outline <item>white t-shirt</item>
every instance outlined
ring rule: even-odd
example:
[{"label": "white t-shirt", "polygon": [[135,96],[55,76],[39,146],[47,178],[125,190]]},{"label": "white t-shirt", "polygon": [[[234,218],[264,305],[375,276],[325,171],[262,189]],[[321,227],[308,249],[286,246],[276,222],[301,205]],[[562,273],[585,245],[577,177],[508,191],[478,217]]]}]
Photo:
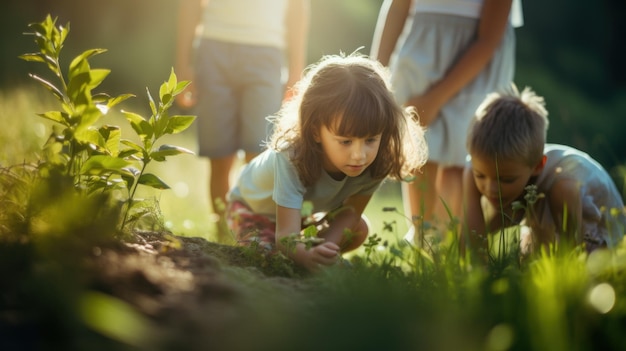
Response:
[{"label": "white t-shirt", "polygon": [[288,0],[210,0],[204,10],[202,25],[202,37],[228,42],[243,44],[275,47],[281,49],[285,47],[286,17]]},{"label": "white t-shirt", "polygon": [[[601,239],[611,246],[615,245],[623,235],[626,223],[623,213],[624,206],[621,195],[611,177],[601,165],[587,154],[569,146],[554,144],[545,144],[544,153],[547,157],[546,165],[536,181],[538,192],[548,193],[556,181],[560,179],[574,180],[579,184],[583,211],[583,235],[597,239]],[[617,209],[622,213],[617,216],[610,215],[611,209]]]},{"label": "white t-shirt", "polygon": [[314,212],[327,212],[340,208],[346,199],[354,195],[372,195],[383,181],[372,179],[367,170],[358,177],[345,177],[341,180],[336,180],[323,170],[320,178],[316,184],[306,187],[302,184],[296,170],[289,157],[289,151],[276,151],[270,148],[261,153],[243,168],[235,186],[228,195],[228,201],[240,201],[248,205],[253,212],[264,215],[273,221],[275,220],[277,204],[284,207],[296,209],[301,209],[304,201],[310,201],[313,205]]}]

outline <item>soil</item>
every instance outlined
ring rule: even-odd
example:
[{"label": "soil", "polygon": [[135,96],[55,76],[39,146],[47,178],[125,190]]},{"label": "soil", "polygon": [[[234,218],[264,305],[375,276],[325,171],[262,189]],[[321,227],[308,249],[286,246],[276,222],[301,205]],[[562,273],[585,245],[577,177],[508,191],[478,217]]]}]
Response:
[{"label": "soil", "polygon": [[[262,343],[241,337],[241,333],[264,334],[263,330],[272,333],[268,325],[267,316],[276,313],[283,299],[297,300],[299,294],[305,294],[312,290],[307,279],[308,275],[285,258],[277,257],[258,250],[214,243],[201,238],[180,237],[165,233],[139,232],[133,239],[116,248],[104,249],[93,258],[95,285],[99,290],[128,303],[148,319],[150,327],[144,340],[138,339],[137,343],[144,349],[164,349],[168,345],[176,345],[173,349],[229,350],[242,348],[249,349],[253,344],[255,349],[261,349]],[[264,343],[276,342],[268,339]]]},{"label": "soil", "polygon": [[[27,273],[28,269],[5,276],[6,282],[0,286],[0,320],[0,350],[205,350],[272,349],[286,341],[276,330],[286,327],[298,307],[297,300],[313,291],[308,275],[285,258],[248,248],[217,244],[201,238],[180,237],[169,233],[137,232],[129,240],[93,247],[80,266],[72,269],[72,263],[42,264]],[[105,303],[102,311],[96,308],[99,303]],[[87,298],[92,302],[87,305],[80,305]],[[16,253],[15,257],[28,257]]]}]

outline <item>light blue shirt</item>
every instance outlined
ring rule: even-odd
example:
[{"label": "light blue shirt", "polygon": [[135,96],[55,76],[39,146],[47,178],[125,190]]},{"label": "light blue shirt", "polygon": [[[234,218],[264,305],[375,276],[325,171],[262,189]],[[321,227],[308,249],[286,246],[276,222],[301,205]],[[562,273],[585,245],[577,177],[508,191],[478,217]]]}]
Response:
[{"label": "light blue shirt", "polygon": [[372,179],[368,170],[356,177],[345,177],[341,180],[336,180],[323,170],[319,180],[313,185],[306,187],[301,182],[297,172],[289,157],[289,151],[278,151],[271,149],[267,149],[244,167],[235,186],[228,195],[228,201],[241,201],[250,207],[253,212],[267,216],[270,220],[275,221],[277,204],[286,208],[301,209],[304,201],[312,202],[314,212],[327,212],[339,208],[347,198],[356,195],[371,195],[376,191],[383,180]]}]

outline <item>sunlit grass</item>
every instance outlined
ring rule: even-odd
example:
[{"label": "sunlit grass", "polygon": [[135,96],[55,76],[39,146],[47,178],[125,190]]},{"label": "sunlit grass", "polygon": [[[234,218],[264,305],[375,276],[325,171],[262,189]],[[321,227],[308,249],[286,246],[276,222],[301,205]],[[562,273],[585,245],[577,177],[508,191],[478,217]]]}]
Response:
[{"label": "sunlit grass", "polygon": [[53,106],[54,102],[48,95],[35,89],[24,86],[9,90],[0,90],[0,143],[2,147],[2,153],[0,153],[0,164],[5,166],[37,161],[39,152],[50,132],[50,124],[35,114],[46,112],[49,107]]}]

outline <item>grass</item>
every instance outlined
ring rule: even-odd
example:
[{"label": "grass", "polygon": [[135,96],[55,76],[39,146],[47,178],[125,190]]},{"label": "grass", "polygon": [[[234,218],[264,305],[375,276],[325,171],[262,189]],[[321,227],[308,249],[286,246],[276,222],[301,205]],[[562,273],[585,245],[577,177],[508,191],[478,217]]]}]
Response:
[{"label": "grass", "polygon": [[[403,211],[398,183],[385,183],[365,211],[373,226],[370,240],[349,257],[351,268],[334,267],[316,276],[291,279],[286,292],[267,286],[269,282],[282,282],[281,277],[269,280],[261,274],[227,266],[221,272],[236,273],[227,284],[241,286],[243,309],[239,318],[246,319],[248,307],[264,315],[257,320],[273,320],[270,324],[247,325],[224,331],[228,335],[253,332],[264,338],[250,338],[258,349],[283,349],[288,345],[307,350],[389,349],[468,350],[623,350],[626,346],[623,332],[626,319],[626,240],[615,250],[599,250],[588,256],[577,251],[556,254],[544,252],[526,265],[512,264],[500,267],[474,266],[458,257],[453,243],[445,242],[426,252],[402,245],[401,239],[407,229],[405,219],[399,214],[382,210],[388,207]],[[157,197],[165,225],[175,234],[181,236],[197,236],[212,240],[215,234],[215,223],[211,221],[207,187],[208,162],[198,157],[183,155],[150,167],[173,189],[162,191],[142,190],[141,197]],[[35,114],[46,110],[48,101],[26,87],[0,93],[0,121],[4,127],[0,139],[6,150],[1,161],[2,166],[33,160],[46,138],[46,128]],[[30,277],[32,301],[40,301],[44,289],[59,289],[59,297],[78,274],[68,274],[62,267],[81,268],[80,256],[72,258],[61,239],[41,236],[50,247],[38,256],[18,244],[0,245],[3,254],[0,266],[10,278],[7,282],[22,282],[25,276]],[[68,237],[102,227],[101,222],[78,223],[76,232],[63,233],[63,225],[70,227],[77,223],[62,220],[60,213],[80,205],[63,203],[61,197],[52,207],[55,221],[43,227],[42,233],[64,234]],[[164,141],[195,150],[195,133],[193,129]],[[120,115],[113,113],[105,118],[105,123],[126,126]],[[185,330],[182,341],[207,334]],[[197,281],[211,281],[214,277],[201,270]],[[212,294],[200,307],[214,313],[207,301],[217,301]],[[43,302],[36,306],[46,308],[59,305]],[[70,293],[63,301],[70,307],[73,301]],[[133,270],[133,281],[144,282]],[[308,287],[299,292],[293,283]],[[103,269],[108,273],[116,271],[114,266]],[[201,269],[209,267],[204,256]],[[27,259],[40,257],[36,265]],[[191,323],[193,327],[203,328],[207,325]],[[271,325],[281,325],[282,330],[271,329]],[[53,276],[42,266],[59,273]],[[168,282],[177,277],[166,276],[163,281]],[[118,305],[118,311],[125,312],[127,307]],[[184,271],[180,277],[189,277],[189,271]],[[500,237],[493,237],[495,248]],[[208,289],[205,293],[224,293]],[[6,268],[20,267],[24,272]],[[97,300],[103,296],[87,295]],[[15,252],[15,248],[22,248],[25,252]],[[209,339],[221,336],[208,334]],[[274,312],[280,307],[284,314]],[[64,323],[73,323],[70,317]]]}]

